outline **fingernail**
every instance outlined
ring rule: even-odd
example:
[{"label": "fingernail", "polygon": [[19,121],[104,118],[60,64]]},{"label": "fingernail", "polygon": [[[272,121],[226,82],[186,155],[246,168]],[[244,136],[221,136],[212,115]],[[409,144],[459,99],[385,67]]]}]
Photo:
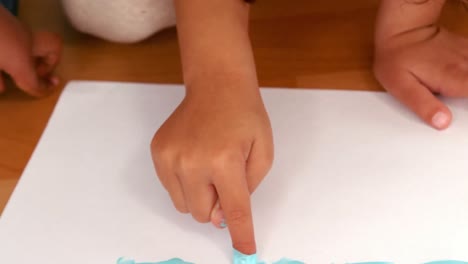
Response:
[{"label": "fingernail", "polygon": [[440,111],[435,114],[432,119],[432,123],[436,128],[441,129],[445,128],[447,127],[450,120],[449,116],[445,113]]},{"label": "fingernail", "polygon": [[220,209],[218,209],[215,214],[215,220],[218,221],[220,229],[221,228],[226,228],[227,226],[224,216],[224,214],[222,210]]},{"label": "fingernail", "polygon": [[226,229],[227,225],[225,219],[222,219],[221,224],[220,222],[220,227],[224,229],[225,227]]}]

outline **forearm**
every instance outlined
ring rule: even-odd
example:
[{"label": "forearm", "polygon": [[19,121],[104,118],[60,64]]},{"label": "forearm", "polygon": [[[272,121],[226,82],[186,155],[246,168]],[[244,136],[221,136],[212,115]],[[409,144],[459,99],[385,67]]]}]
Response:
[{"label": "forearm", "polygon": [[[418,29],[423,29],[437,23],[446,0],[382,0],[377,19],[375,41],[377,46],[384,44],[392,37],[405,34],[407,32],[411,32]],[[425,35],[425,32],[420,33]]]},{"label": "forearm", "polygon": [[257,87],[256,71],[248,31],[249,5],[241,0],[176,0],[177,24],[185,84],[189,93],[192,86],[201,89],[199,83],[208,81],[213,82],[218,80],[229,82],[241,82],[246,87]]}]

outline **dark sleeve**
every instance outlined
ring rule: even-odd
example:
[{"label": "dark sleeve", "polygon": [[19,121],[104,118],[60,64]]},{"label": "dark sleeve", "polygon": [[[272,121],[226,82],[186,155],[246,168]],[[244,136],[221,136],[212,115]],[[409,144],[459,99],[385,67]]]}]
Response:
[{"label": "dark sleeve", "polygon": [[15,15],[17,15],[18,7],[18,0],[0,0],[0,5],[4,6],[5,8]]}]

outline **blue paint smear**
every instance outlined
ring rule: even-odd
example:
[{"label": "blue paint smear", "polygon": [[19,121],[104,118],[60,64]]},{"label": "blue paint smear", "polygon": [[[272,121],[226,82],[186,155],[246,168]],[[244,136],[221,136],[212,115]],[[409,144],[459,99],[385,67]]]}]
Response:
[{"label": "blue paint smear", "polygon": [[[247,255],[244,254],[234,249],[233,252],[233,264],[257,264],[257,254]],[[262,264],[264,264],[263,262]]]},{"label": "blue paint smear", "polygon": [[282,259],[279,261],[272,263],[275,264],[306,264],[303,262],[294,260],[286,259],[284,259],[286,258]]},{"label": "blue paint smear", "polygon": [[424,264],[468,264],[468,262],[452,260],[440,260],[442,261],[438,261],[428,262]]},{"label": "blue paint smear", "polygon": [[358,263],[347,263],[350,264],[394,264],[391,262],[360,262]]},{"label": "blue paint smear", "polygon": [[[267,264],[266,262],[262,262],[257,260],[257,254],[247,255],[244,254],[234,249],[233,252],[233,263],[236,264]],[[284,258],[276,262],[273,262],[273,264],[306,264],[303,262],[297,261]]]},{"label": "blue paint smear", "polygon": [[[236,250],[234,250],[233,259],[233,264],[267,264],[266,262],[258,261],[257,254],[247,255],[243,254]],[[121,257],[116,264],[195,264],[191,262],[186,262],[179,258],[175,258],[168,260],[160,262],[140,262],[138,263],[133,260],[127,260]],[[441,260],[439,261],[427,262],[421,264],[468,264],[468,262],[463,261],[449,260]],[[273,264],[304,264],[306,263],[299,261],[284,258],[280,260],[272,263]],[[395,264],[392,262],[356,262],[354,263],[346,263],[349,264]]]},{"label": "blue paint smear", "polygon": [[[439,260],[441,261],[437,261],[422,263],[425,264],[468,264],[468,262],[452,260]],[[347,263],[350,264],[395,264],[392,262],[360,262],[358,263]]]},{"label": "blue paint smear", "polygon": [[[236,250],[234,250],[233,259],[233,264],[267,264],[266,262],[258,261],[257,258],[257,254],[247,255],[243,254]],[[138,263],[133,260],[128,260],[123,258],[119,258],[116,264],[193,264],[195,263],[187,262],[183,261],[182,259],[176,258],[165,261],[159,262],[144,262]],[[303,262],[288,259],[284,258],[276,262],[271,263],[273,264],[306,264]]]}]

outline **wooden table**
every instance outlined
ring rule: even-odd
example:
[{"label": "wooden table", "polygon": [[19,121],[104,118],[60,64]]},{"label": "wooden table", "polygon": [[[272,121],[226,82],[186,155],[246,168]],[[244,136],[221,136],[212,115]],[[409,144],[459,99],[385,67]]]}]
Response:
[{"label": "wooden table", "polygon": [[[372,76],[371,67],[373,47],[373,30],[375,16],[379,0],[323,1],[297,0],[293,1],[275,0],[261,0],[253,6],[252,16],[251,33],[261,86],[288,87],[312,87],[341,89],[382,90]],[[175,29],[168,29],[141,43],[133,45],[122,45],[109,43],[75,32],[65,19],[58,0],[21,0],[20,16],[23,21],[34,29],[47,29],[63,34],[65,42],[64,56],[58,71],[64,82],[76,79],[168,83],[182,83],[182,77]],[[60,94],[60,90],[47,98],[39,100],[30,98],[17,90],[10,89],[5,95],[0,96],[0,214],[3,209],[31,155],[37,143]],[[468,14],[456,0],[447,5],[442,19],[444,24],[454,31],[468,33]]]}]

